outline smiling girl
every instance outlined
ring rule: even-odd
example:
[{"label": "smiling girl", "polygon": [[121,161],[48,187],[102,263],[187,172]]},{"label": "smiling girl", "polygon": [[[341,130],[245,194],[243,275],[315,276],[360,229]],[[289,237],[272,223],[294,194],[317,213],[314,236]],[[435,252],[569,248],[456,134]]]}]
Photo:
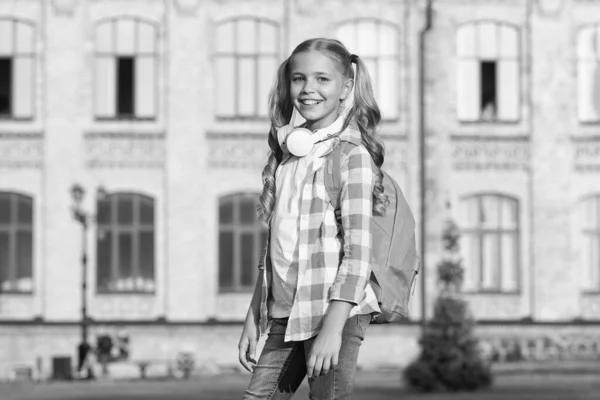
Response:
[{"label": "smiling girl", "polygon": [[[369,75],[362,61],[337,40],[318,38],[302,42],[279,67],[277,79],[269,98],[271,126],[268,141],[271,151],[262,175],[264,185],[258,208],[259,218],[269,225],[269,233],[266,248],[259,265],[260,271],[239,344],[239,360],[244,367],[253,373],[244,399],[289,399],[307,375],[312,399],[347,399],[351,397],[359,349],[372,317],[381,311],[369,280],[371,269],[371,217],[385,212],[387,197],[383,192],[381,166],[384,159],[383,146],[374,132],[382,116],[373,97]],[[326,159],[342,142],[346,142],[341,155],[342,188],[339,200],[341,215],[339,221],[324,184]],[[295,109],[305,120],[303,127],[311,132],[307,154],[293,155],[285,142],[294,128],[292,118]],[[267,340],[258,361],[254,360],[259,333],[265,331],[270,324]]]}]

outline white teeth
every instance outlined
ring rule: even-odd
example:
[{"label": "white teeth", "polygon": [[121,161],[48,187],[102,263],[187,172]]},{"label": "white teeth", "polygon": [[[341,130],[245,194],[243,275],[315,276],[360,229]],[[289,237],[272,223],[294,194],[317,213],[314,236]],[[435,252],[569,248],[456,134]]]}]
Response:
[{"label": "white teeth", "polygon": [[305,105],[314,105],[320,102],[317,101],[315,100],[304,100],[301,102]]}]

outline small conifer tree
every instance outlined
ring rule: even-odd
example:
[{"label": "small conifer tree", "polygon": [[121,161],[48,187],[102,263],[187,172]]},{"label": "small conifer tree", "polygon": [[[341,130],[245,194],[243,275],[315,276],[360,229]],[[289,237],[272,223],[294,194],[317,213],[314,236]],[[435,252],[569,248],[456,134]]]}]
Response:
[{"label": "small conifer tree", "polygon": [[425,325],[420,339],[421,353],[403,372],[403,379],[409,388],[419,391],[453,391],[476,390],[489,387],[492,383],[492,376],[489,363],[482,356],[479,350],[478,341],[474,334],[475,323],[469,311],[467,302],[461,298],[460,290],[463,280],[464,272],[459,251],[459,241],[460,233],[458,227],[452,220],[448,220],[442,236],[444,255],[437,268],[440,293],[434,304],[433,316]]}]

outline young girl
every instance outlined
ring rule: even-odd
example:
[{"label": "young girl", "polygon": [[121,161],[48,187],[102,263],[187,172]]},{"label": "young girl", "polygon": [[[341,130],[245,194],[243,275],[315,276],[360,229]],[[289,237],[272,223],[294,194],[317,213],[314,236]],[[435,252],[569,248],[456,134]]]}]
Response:
[{"label": "young girl", "polygon": [[[337,40],[318,38],[302,42],[279,68],[276,82],[269,98],[271,126],[268,142],[271,150],[268,162],[263,171],[263,190],[258,208],[259,217],[270,226],[267,245],[259,266],[260,271],[239,344],[239,361],[253,374],[244,399],[289,399],[307,375],[312,399],[350,399],[359,349],[373,314],[381,312],[369,280],[372,260],[370,224],[372,215],[381,215],[385,210],[387,199],[383,192],[381,168],[384,158],[383,147],[374,132],[382,116],[373,97],[369,75],[361,58],[352,54]],[[342,188],[339,199],[342,220],[339,224],[324,183],[326,158],[342,142],[348,142],[341,155]],[[303,127],[312,132],[307,154],[293,155],[287,145],[288,135],[294,129],[292,115],[297,111],[306,121]],[[269,334],[258,362],[254,360],[259,333],[265,331],[270,321]]]}]

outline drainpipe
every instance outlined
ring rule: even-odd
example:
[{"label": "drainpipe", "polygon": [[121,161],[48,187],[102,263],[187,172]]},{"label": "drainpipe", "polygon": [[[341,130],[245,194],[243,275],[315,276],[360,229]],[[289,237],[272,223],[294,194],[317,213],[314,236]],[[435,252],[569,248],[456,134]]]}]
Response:
[{"label": "drainpipe", "polygon": [[425,25],[419,33],[419,121],[419,154],[420,168],[419,172],[420,184],[420,212],[421,212],[420,225],[421,281],[421,325],[424,326],[426,322],[426,220],[426,139],[425,141],[426,130],[425,119],[426,115],[425,92],[425,82],[426,36],[432,27],[432,0],[426,0],[425,17]]}]

